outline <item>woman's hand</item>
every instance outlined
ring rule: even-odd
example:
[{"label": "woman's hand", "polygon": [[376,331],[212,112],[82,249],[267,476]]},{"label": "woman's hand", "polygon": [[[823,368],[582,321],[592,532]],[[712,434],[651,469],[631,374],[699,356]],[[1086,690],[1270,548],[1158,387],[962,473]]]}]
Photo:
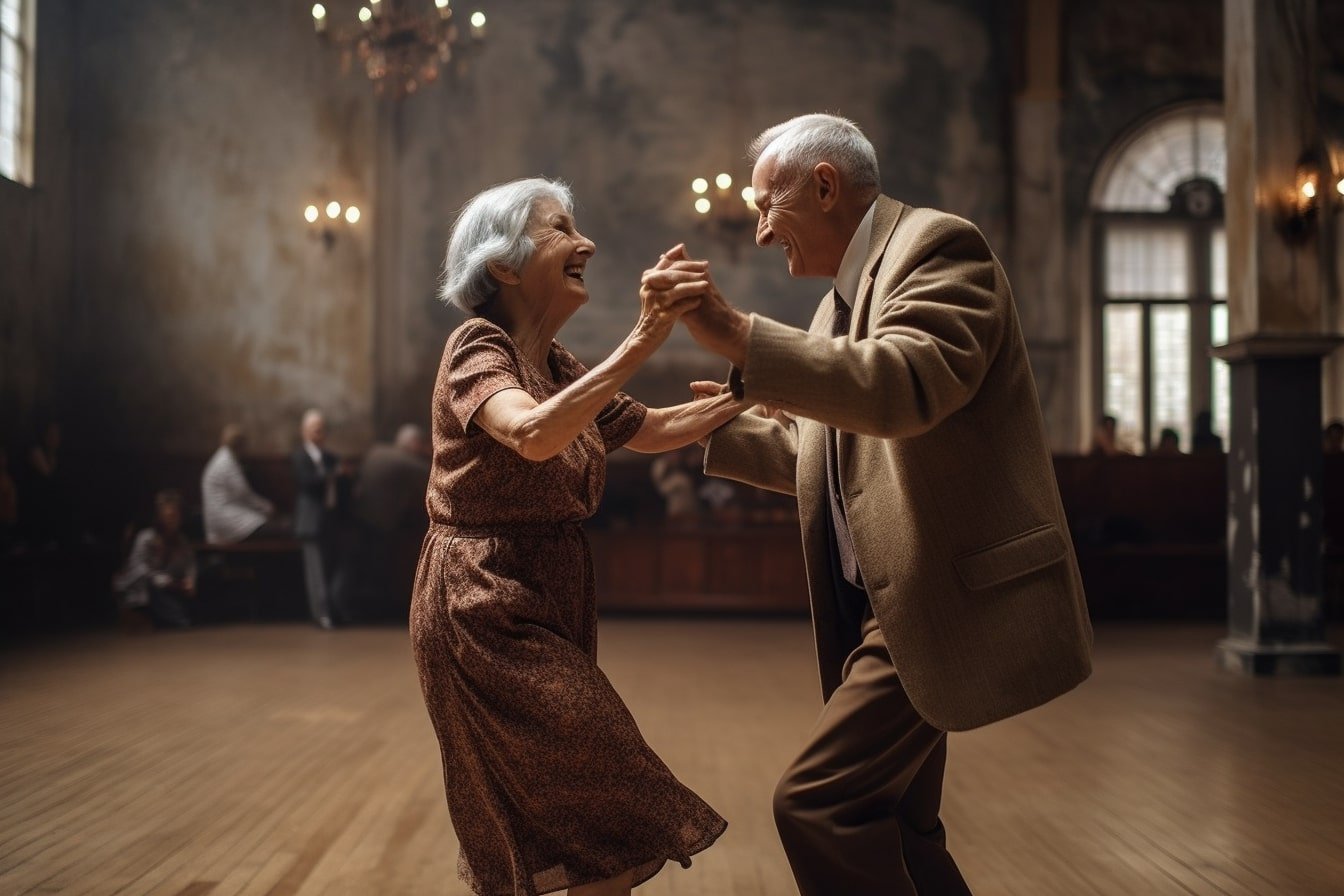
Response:
[{"label": "woman's hand", "polygon": [[707,275],[708,263],[704,261],[672,260],[678,254],[677,247],[662,256],[657,264],[643,274],[640,287],[641,313],[634,333],[660,343],[665,339],[681,315],[697,307],[710,284]]}]

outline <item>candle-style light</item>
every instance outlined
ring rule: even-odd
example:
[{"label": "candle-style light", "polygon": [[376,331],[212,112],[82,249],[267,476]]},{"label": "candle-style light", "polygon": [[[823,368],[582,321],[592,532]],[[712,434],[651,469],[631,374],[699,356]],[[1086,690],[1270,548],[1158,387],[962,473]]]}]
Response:
[{"label": "candle-style light", "polygon": [[322,3],[317,3],[312,8],[312,15],[314,22],[315,31],[319,34],[325,34],[327,27],[327,13],[325,8]]},{"label": "candle-style light", "polygon": [[478,10],[471,15],[470,21],[473,37],[479,39],[484,37],[486,33],[486,17],[484,13]]},{"label": "candle-style light", "polygon": [[311,224],[316,223],[319,217],[319,209],[314,205],[308,205],[305,210],[304,215],[306,221]]},{"label": "candle-style light", "polygon": [[721,190],[728,190],[732,185],[732,179],[730,175],[726,173],[719,173],[715,180],[716,186]]},{"label": "candle-style light", "polygon": [[452,12],[449,0],[435,0],[435,5],[441,18],[446,19],[452,16]]},{"label": "candle-style light", "polygon": [[345,210],[345,219],[350,224],[356,224],[360,220],[361,214],[359,209],[355,206],[351,205]]},{"label": "candle-style light", "polygon": [[327,216],[332,219],[336,219],[341,214],[341,206],[339,202],[333,200],[328,203],[326,207]]}]

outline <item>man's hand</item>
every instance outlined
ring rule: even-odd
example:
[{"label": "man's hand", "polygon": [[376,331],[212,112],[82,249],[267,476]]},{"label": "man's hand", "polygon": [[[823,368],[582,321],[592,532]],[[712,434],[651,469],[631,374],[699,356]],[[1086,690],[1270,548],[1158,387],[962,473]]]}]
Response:
[{"label": "man's hand", "polygon": [[[744,366],[750,329],[750,318],[729,304],[718,289],[706,267],[705,275],[709,284],[698,307],[684,314],[682,318],[693,338],[704,348],[727,359],[740,369]],[[690,259],[682,243],[661,255],[654,271],[698,264]]]}]

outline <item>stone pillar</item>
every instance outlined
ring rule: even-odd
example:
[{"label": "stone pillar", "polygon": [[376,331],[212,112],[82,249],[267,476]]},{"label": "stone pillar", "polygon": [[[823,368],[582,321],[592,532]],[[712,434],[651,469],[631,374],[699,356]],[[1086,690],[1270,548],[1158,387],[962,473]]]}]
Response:
[{"label": "stone pillar", "polygon": [[1226,196],[1231,340],[1214,353],[1232,364],[1232,426],[1228,464],[1229,636],[1218,645],[1218,660],[1226,668],[1250,674],[1340,674],[1340,652],[1325,642],[1321,580],[1321,360],[1340,340],[1324,330],[1324,273],[1317,228],[1288,225],[1285,213],[1297,190],[1299,164],[1322,149],[1316,114],[1316,0],[1225,0],[1225,87],[1228,176]]},{"label": "stone pillar", "polygon": [[1080,368],[1071,334],[1079,312],[1066,286],[1064,260],[1065,228],[1062,159],[1059,144],[1061,88],[1060,0],[1028,0],[1021,4],[1017,29],[1020,81],[1013,103],[1013,150],[1011,279],[1053,450],[1076,450],[1077,379],[1069,373]]}]

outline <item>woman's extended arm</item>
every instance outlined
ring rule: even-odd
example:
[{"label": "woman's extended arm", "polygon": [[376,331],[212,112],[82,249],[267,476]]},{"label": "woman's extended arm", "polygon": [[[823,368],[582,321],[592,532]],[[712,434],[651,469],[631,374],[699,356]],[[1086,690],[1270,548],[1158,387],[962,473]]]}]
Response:
[{"label": "woman's extended arm", "polygon": [[748,405],[733,398],[731,394],[724,394],[671,407],[649,409],[642,426],[624,447],[643,453],[655,453],[676,449],[700,440],[741,413]]},{"label": "woman's extended arm", "polygon": [[662,271],[652,284],[641,289],[641,316],[634,330],[606,360],[541,404],[521,389],[505,389],[494,394],[481,405],[473,419],[484,431],[528,460],[542,461],[557,455],[588,426],[644,361],[663,343],[681,314],[697,305],[707,284],[703,271],[682,269]]}]

